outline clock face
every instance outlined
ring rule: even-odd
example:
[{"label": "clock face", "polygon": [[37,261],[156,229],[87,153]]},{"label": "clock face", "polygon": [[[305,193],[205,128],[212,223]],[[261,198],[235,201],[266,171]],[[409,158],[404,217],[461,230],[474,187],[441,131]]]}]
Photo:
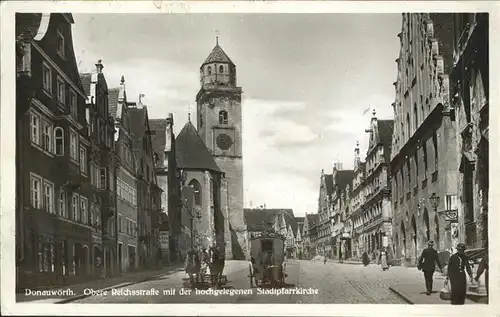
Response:
[{"label": "clock face", "polygon": [[228,150],[231,146],[233,143],[231,137],[226,134],[221,134],[217,137],[216,142],[218,147],[222,150]]}]

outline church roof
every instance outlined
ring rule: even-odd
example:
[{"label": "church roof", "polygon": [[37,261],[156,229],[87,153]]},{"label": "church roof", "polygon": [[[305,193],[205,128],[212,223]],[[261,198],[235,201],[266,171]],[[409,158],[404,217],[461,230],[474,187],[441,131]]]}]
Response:
[{"label": "church roof", "polygon": [[158,156],[158,160],[157,167],[165,167],[164,164],[165,155],[164,152],[166,147],[167,139],[166,141],[167,119],[149,119],[150,130],[154,132],[151,136],[151,139],[153,150]]},{"label": "church roof", "polygon": [[176,153],[177,167],[181,169],[188,169],[209,170],[217,172],[221,172],[203,141],[200,137],[192,123],[189,120],[180,132],[175,141]]},{"label": "church roof", "polygon": [[234,65],[234,64],[221,47],[217,44],[216,45],[205,61],[202,65],[215,62],[228,63]]}]

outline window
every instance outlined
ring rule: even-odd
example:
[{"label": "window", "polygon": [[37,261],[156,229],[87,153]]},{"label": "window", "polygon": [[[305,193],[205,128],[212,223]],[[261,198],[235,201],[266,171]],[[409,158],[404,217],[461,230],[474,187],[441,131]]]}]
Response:
[{"label": "window", "polygon": [[118,231],[121,232],[122,232],[122,215],[120,214],[118,214]]},{"label": "window", "polygon": [[55,154],[58,155],[64,155],[64,132],[63,128],[59,127],[57,127],[54,129],[55,139]]},{"label": "window", "polygon": [[73,118],[78,119],[77,97],[76,93],[72,90],[70,88],[69,95],[69,102],[70,114]]},{"label": "window", "polygon": [[96,126],[95,119],[93,116],[90,120],[90,123],[91,133],[94,134],[96,133],[95,124]]},{"label": "window", "polygon": [[31,174],[30,184],[31,196],[31,203],[32,207],[37,209],[41,209],[41,185],[42,181],[41,177],[37,176],[38,175]]},{"label": "window", "polygon": [[194,200],[195,205],[200,206],[201,206],[202,202],[201,197],[201,187],[200,183],[196,180],[192,180],[189,184],[190,188],[191,186],[193,190]]},{"label": "window", "polygon": [[74,131],[70,129],[70,156],[73,160],[78,161],[78,138],[78,134]]},{"label": "window", "polygon": [[224,73],[224,68],[221,64],[221,66],[219,66],[219,71],[220,73]]},{"label": "window", "polygon": [[100,208],[97,204],[95,207],[95,221],[94,219],[95,223],[94,222],[95,226],[95,227],[99,229],[100,223],[100,216],[101,218],[100,212]]},{"label": "window", "polygon": [[52,74],[50,66],[44,62],[42,67],[43,85],[43,89],[50,94],[52,93]]},{"label": "window", "polygon": [[32,143],[39,145],[40,145],[40,118],[37,114],[33,113],[31,113],[31,139]]},{"label": "window", "polygon": [[87,174],[87,151],[84,147],[80,147],[80,172],[83,174]]},{"label": "window", "polygon": [[92,203],[91,202],[90,209],[90,214],[89,212],[90,220],[90,224],[93,228],[94,227],[95,221],[95,210],[96,206]]},{"label": "window", "polygon": [[227,111],[223,110],[222,109],[219,113],[219,123],[222,124],[227,124],[228,122],[228,115]]},{"label": "window", "polygon": [[65,43],[64,38],[61,32],[59,31],[57,31],[57,52],[60,56],[64,58],[65,56]]},{"label": "window", "polygon": [[80,197],[80,217],[79,221],[85,224],[89,223],[88,222],[87,205],[87,199],[81,196]]},{"label": "window", "polygon": [[67,218],[66,205],[66,194],[64,190],[61,190],[59,194],[59,214],[62,218],[63,217]]},{"label": "window", "polygon": [[59,103],[65,104],[65,84],[63,80],[59,77],[57,77],[57,99]]},{"label": "window", "polygon": [[90,173],[91,179],[91,185],[97,188],[99,188],[99,168],[95,163],[91,163],[91,169]]},{"label": "window", "polygon": [[414,113],[414,119],[415,129],[417,129],[419,121],[418,120],[418,116],[417,105],[415,101],[413,109]]},{"label": "window", "polygon": [[211,75],[212,71],[212,70],[211,66],[208,66],[207,71],[208,71],[208,75]]},{"label": "window", "polygon": [[79,205],[78,204],[79,198],[77,194],[73,194],[72,197],[72,220],[74,221],[78,221],[79,215],[78,209]]},{"label": "window", "polygon": [[45,211],[49,213],[55,213],[54,206],[54,186],[53,184],[46,181],[44,183],[44,201]]},{"label": "window", "polygon": [[105,167],[101,167],[99,171],[99,180],[100,184],[99,188],[103,190],[107,189],[107,168]]},{"label": "window", "polygon": [[110,190],[114,190],[114,183],[113,185],[114,178],[113,169],[111,168],[109,168],[109,188]]},{"label": "window", "polygon": [[42,143],[42,145],[43,149],[50,153],[54,152],[53,151],[53,143],[52,126],[50,123],[43,121]]},{"label": "window", "polygon": [[435,162],[435,170],[439,169],[438,168],[438,145],[437,134],[435,130],[432,137],[432,138],[434,150]]}]

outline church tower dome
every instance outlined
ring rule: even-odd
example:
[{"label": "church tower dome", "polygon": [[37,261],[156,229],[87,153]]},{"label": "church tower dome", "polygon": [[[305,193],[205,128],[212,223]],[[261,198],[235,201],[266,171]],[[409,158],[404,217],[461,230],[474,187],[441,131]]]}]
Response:
[{"label": "church tower dome", "polygon": [[200,68],[200,82],[202,87],[213,85],[233,86],[234,87],[237,85],[236,80],[236,67],[235,65],[224,51],[219,45],[217,36],[215,46]]}]

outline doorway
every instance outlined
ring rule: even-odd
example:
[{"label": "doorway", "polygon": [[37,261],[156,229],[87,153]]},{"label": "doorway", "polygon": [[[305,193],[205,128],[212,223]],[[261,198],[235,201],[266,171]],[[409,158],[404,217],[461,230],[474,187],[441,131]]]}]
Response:
[{"label": "doorway", "polygon": [[123,257],[123,247],[122,243],[119,243],[118,246],[118,269],[119,273],[122,273],[123,271],[123,267],[122,263]]}]

